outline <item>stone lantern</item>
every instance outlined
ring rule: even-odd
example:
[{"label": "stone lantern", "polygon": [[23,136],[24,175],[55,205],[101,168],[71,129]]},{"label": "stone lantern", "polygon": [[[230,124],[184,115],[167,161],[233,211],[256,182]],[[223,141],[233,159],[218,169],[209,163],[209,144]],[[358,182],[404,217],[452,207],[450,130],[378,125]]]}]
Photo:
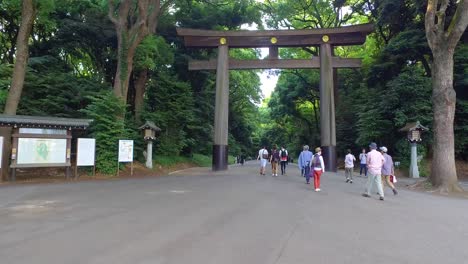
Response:
[{"label": "stone lantern", "polygon": [[411,160],[409,174],[410,178],[419,178],[418,160],[417,153],[417,143],[422,141],[421,134],[424,131],[428,131],[428,128],[425,127],[421,125],[419,121],[411,123],[407,123],[407,125],[398,131],[407,132],[407,139],[411,144]]},{"label": "stone lantern", "polygon": [[138,128],[143,131],[144,135],[144,140],[146,141],[147,145],[146,166],[146,167],[151,169],[153,168],[152,155],[152,149],[153,141],[156,137],[156,132],[160,132],[162,130],[153,123],[155,122],[150,121],[146,121],[145,124]]}]

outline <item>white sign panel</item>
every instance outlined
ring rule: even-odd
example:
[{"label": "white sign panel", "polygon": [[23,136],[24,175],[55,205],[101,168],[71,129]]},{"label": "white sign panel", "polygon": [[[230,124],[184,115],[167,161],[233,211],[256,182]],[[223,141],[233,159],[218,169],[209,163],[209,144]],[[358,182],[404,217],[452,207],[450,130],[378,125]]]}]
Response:
[{"label": "white sign panel", "polygon": [[1,137],[0,138],[0,169],[2,165],[3,146],[3,139],[5,138]]},{"label": "white sign panel", "polygon": [[57,139],[35,138],[19,138],[18,143],[17,164],[38,164],[61,163],[66,163],[66,151],[67,139]]},{"label": "white sign panel", "polygon": [[118,161],[121,162],[133,162],[133,140],[119,140],[119,150]]},{"label": "white sign panel", "polygon": [[77,166],[94,166],[95,164],[95,139],[89,138],[78,138],[77,145]]}]

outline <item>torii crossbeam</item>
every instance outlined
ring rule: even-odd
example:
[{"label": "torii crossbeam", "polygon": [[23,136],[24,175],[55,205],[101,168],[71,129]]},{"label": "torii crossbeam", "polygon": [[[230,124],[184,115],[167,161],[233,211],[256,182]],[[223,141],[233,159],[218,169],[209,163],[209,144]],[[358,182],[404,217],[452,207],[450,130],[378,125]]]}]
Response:
[{"label": "torii crossbeam", "polygon": [[[327,171],[337,171],[336,156],[336,134],[333,80],[333,68],[356,68],[361,66],[361,60],[336,57],[332,55],[333,46],[360,45],[364,43],[368,34],[372,32],[375,27],[371,24],[358,25],[336,28],[296,30],[234,31],[219,31],[179,28],[177,30],[178,35],[184,37],[184,42],[187,47],[202,48],[218,48],[218,60],[200,61],[189,61],[189,70],[217,70],[216,86],[215,127],[213,151],[213,170],[228,170],[228,116],[229,94],[229,70],[254,69],[280,69],[303,68],[320,68],[320,111],[321,133],[321,145]],[[278,58],[278,47],[310,47],[312,46],[320,47],[320,57],[306,60],[286,60]],[[269,48],[270,52],[268,59],[260,60],[239,60],[229,59],[228,54],[229,48],[263,48]]]}]

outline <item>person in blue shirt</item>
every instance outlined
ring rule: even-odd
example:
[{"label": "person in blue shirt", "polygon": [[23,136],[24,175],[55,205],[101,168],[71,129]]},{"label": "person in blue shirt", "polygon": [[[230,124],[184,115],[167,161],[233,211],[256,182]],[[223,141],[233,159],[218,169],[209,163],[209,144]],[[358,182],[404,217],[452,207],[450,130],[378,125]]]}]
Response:
[{"label": "person in blue shirt", "polygon": [[304,176],[306,179],[306,184],[311,184],[309,183],[310,179],[310,163],[312,159],[313,154],[310,150],[309,152],[309,147],[310,146],[306,145],[303,148],[303,150],[300,154],[298,160],[298,165],[300,170],[301,168],[302,176]]}]

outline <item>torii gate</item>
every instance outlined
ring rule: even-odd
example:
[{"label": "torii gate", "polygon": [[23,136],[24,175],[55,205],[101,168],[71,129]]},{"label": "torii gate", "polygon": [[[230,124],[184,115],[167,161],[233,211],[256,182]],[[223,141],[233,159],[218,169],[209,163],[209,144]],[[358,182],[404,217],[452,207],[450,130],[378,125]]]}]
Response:
[{"label": "torii gate", "polygon": [[[336,156],[336,137],[333,68],[356,68],[361,67],[361,59],[338,58],[332,55],[333,46],[360,45],[364,43],[368,34],[372,32],[374,28],[372,24],[357,25],[337,28],[299,30],[231,31],[217,31],[182,28],[177,28],[178,35],[184,37],[185,46],[200,48],[218,48],[218,55],[217,60],[201,61],[189,61],[189,70],[216,70],[217,74],[216,83],[215,124],[212,169],[216,171],[228,169],[228,118],[229,96],[229,70],[252,69],[281,69],[304,68],[320,68],[320,104],[321,146],[327,171],[337,171]],[[309,47],[318,45],[320,58],[302,59],[278,59],[278,47]],[[262,60],[241,60],[229,59],[228,54],[229,48],[262,48],[269,47],[269,58]]]}]

